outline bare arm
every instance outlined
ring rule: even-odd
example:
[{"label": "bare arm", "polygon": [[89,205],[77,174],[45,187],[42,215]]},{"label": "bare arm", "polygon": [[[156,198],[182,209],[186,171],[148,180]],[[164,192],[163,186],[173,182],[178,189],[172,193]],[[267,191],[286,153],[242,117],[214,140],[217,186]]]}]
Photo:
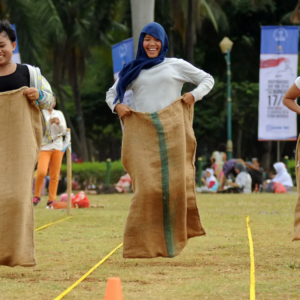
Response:
[{"label": "bare arm", "polygon": [[235,183],[236,182],[232,182],[228,184],[232,187],[236,187],[239,188],[240,187],[239,184]]},{"label": "bare arm", "polygon": [[224,151],[222,157],[223,155],[223,162],[225,163],[227,160],[227,155]]},{"label": "bare arm", "polygon": [[251,164],[246,162],[247,163],[245,163],[247,168],[250,169],[257,171],[259,171],[259,167],[257,167]]},{"label": "bare arm", "polygon": [[286,107],[295,112],[298,114],[300,114],[300,106],[295,102],[296,98],[300,96],[300,90],[294,83],[287,91],[283,98],[283,103]]}]

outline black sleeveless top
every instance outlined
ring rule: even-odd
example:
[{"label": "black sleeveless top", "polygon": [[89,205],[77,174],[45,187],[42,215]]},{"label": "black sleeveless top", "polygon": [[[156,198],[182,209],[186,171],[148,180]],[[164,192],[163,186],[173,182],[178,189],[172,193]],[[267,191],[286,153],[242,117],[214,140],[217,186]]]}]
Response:
[{"label": "black sleeveless top", "polygon": [[9,75],[4,76],[0,76],[0,92],[4,92],[9,91],[16,90],[20,88],[25,86],[30,87],[30,77],[28,67],[25,65],[17,64],[17,67],[15,72]]}]

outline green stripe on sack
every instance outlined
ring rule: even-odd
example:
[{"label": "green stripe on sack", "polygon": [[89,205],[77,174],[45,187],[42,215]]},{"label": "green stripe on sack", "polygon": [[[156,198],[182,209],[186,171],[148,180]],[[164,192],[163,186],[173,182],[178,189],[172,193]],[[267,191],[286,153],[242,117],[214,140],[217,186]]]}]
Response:
[{"label": "green stripe on sack", "polygon": [[163,204],[163,218],[165,238],[168,255],[170,257],[174,257],[174,253],[172,239],[172,232],[170,216],[170,207],[169,203],[170,199],[169,184],[169,167],[167,151],[165,136],[164,129],[157,113],[152,113],[151,115],[152,119],[157,131],[159,143],[159,147],[161,163],[162,188]]}]

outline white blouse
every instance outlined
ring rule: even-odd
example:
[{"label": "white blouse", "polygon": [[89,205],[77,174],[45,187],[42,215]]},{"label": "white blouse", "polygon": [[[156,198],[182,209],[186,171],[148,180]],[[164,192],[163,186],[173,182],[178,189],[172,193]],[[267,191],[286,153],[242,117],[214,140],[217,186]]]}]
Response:
[{"label": "white blouse", "polygon": [[240,172],[237,176],[235,180],[235,181],[239,186],[242,190],[243,188],[243,193],[248,194],[250,194],[252,191],[252,179],[250,175],[248,173],[244,172]]},{"label": "white blouse", "polygon": [[[127,90],[132,90],[133,94],[131,102],[131,108],[139,112],[147,112],[151,113],[156,112],[170,105],[174,101],[181,96],[181,91],[184,83],[189,82],[198,86],[192,91],[191,91],[196,101],[201,100],[212,88],[214,84],[214,80],[211,75],[199,69],[182,59],[172,58],[166,58],[163,62],[150,68],[151,69],[142,70],[138,76],[127,88]],[[116,86],[117,88],[118,79],[113,86],[107,91],[106,98],[107,103],[113,112],[115,107],[119,102],[112,104],[117,96]]]},{"label": "white blouse", "polygon": [[[49,125],[51,137],[53,141],[41,147],[41,151],[58,150],[62,150],[63,148],[63,140],[62,136],[66,133],[66,122],[63,114],[61,111],[53,109],[51,115],[48,110],[43,110],[43,112],[47,127],[49,123]],[[57,125],[55,123],[51,124],[50,123],[50,118],[55,118],[55,117],[59,119],[61,124]]]},{"label": "white blouse", "polygon": [[300,89],[300,77],[297,77],[295,81],[295,85]]}]

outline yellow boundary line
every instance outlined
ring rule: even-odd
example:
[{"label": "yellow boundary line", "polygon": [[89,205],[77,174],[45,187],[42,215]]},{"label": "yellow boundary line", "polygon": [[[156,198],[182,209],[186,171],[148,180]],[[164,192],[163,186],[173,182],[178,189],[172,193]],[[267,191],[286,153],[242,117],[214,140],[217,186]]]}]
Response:
[{"label": "yellow boundary line", "polygon": [[250,270],[250,300],[255,300],[255,268],[254,255],[254,251],[252,238],[251,231],[249,223],[249,217],[246,217],[247,228],[248,234],[249,243],[250,253],[250,265],[251,263]]},{"label": "yellow boundary line", "polygon": [[71,216],[69,217],[68,217],[58,221],[50,223],[36,229],[34,230],[37,231],[41,230],[49,226],[53,225],[57,223],[62,222],[71,218],[73,217]]},{"label": "yellow boundary line", "polygon": [[122,243],[113,250],[99,262],[92,268],[86,273],[77,281],[71,286],[67,289],[61,294],[53,300],[59,300],[63,298],[65,296],[71,291],[81,282],[88,276],[96,269],[102,264],[112,255],[120,248],[123,246],[123,243]]}]

